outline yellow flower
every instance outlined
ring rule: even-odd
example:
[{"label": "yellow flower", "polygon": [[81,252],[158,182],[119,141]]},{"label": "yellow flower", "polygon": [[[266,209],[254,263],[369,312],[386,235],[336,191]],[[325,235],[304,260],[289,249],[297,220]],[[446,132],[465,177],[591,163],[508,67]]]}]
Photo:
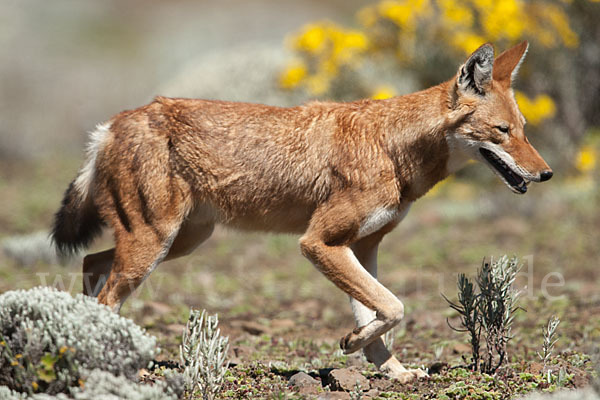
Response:
[{"label": "yellow flower", "polygon": [[515,93],[515,97],[524,116],[532,125],[538,125],[543,121],[554,116],[556,109],[554,101],[547,95],[543,94],[536,97],[533,101],[527,97],[524,93],[517,91]]},{"label": "yellow flower", "polygon": [[32,386],[35,392],[36,391],[37,391],[39,386],[37,382],[33,381],[35,382],[32,382]]},{"label": "yellow flower", "polygon": [[524,9],[522,1],[518,0],[497,0],[492,7],[482,13],[483,17],[482,24],[486,34],[490,40],[495,41],[499,39],[508,39],[513,41],[519,39],[526,27]]},{"label": "yellow flower", "polygon": [[597,157],[598,155],[596,149],[591,146],[587,145],[581,148],[578,153],[576,159],[576,163],[575,165],[578,170],[585,173],[591,171],[595,168]]},{"label": "yellow flower", "polygon": [[279,78],[279,82],[281,86],[286,89],[291,89],[296,88],[307,75],[307,69],[305,64],[297,60],[287,67],[282,73]]},{"label": "yellow flower", "polygon": [[396,94],[393,88],[389,86],[378,86],[371,96],[371,98],[377,100],[390,98],[395,96]]},{"label": "yellow flower", "polygon": [[392,21],[401,27],[406,28],[412,25],[412,18],[413,13],[412,9],[410,5],[404,2],[396,1],[384,1],[378,4],[378,9],[379,13],[384,17]]},{"label": "yellow flower", "polygon": [[344,46],[361,50],[367,49],[368,42],[367,38],[362,32],[353,30],[347,32],[344,36],[344,40],[343,42]]},{"label": "yellow flower", "polygon": [[304,32],[296,39],[295,46],[297,48],[306,51],[310,53],[316,53],[320,51],[323,47],[326,37],[326,33],[324,28],[322,24],[309,24],[304,28]]}]

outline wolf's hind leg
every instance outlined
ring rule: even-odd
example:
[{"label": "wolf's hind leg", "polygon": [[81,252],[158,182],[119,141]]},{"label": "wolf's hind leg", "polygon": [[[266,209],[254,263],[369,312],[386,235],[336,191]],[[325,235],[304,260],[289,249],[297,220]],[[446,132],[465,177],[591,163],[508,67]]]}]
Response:
[{"label": "wolf's hind leg", "polygon": [[[106,304],[117,311],[126,299],[161,262],[188,254],[211,235],[215,223],[211,220],[195,220],[190,218],[181,223],[180,228],[174,228],[178,224],[163,222],[160,227],[155,226],[151,228],[146,225],[137,226],[135,235],[122,229],[116,233],[116,248],[92,256],[98,259],[108,260],[109,255],[113,256],[111,266],[107,267],[108,263],[102,265],[104,274],[108,269],[110,273],[104,286],[98,296],[99,302]],[[156,234],[161,231],[161,235]]]},{"label": "wolf's hind leg", "polygon": [[[94,297],[97,297],[104,285],[111,271],[115,253],[115,248],[88,255],[83,259],[83,294]],[[182,225],[166,256],[163,261],[171,260],[189,254],[212,234],[214,227],[214,223],[210,221],[196,221],[187,219]]]},{"label": "wolf's hind leg", "polygon": [[115,241],[114,258],[110,274],[98,296],[98,301],[110,307],[117,313],[127,298],[150,274],[166,256],[177,234],[177,228],[170,231],[163,231],[164,235],[159,236],[154,234],[151,229],[145,229],[142,225],[135,228],[135,236],[132,232],[122,231],[115,232]]},{"label": "wolf's hind leg", "polygon": [[83,294],[88,296],[97,297],[105,283],[111,270],[114,257],[114,248],[85,256],[83,260]]}]

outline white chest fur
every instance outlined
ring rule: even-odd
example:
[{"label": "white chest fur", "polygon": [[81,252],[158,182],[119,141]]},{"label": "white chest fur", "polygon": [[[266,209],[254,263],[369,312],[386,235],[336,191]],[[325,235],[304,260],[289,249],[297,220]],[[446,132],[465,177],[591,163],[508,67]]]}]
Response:
[{"label": "white chest fur", "polygon": [[410,208],[411,204],[409,204],[400,208],[394,207],[381,207],[376,209],[364,219],[359,229],[358,238],[362,238],[378,231],[391,222],[400,222],[407,214]]}]

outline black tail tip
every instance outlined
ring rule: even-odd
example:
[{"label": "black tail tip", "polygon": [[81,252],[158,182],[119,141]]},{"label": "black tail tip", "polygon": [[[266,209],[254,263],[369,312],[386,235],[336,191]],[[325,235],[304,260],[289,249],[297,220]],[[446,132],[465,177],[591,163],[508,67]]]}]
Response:
[{"label": "black tail tip", "polygon": [[51,236],[58,255],[62,258],[67,258],[77,253],[91,244],[91,243],[101,232],[104,224],[98,213],[96,208],[91,201],[82,201],[78,196],[73,184],[71,183],[65,194],[60,208],[55,215]]}]

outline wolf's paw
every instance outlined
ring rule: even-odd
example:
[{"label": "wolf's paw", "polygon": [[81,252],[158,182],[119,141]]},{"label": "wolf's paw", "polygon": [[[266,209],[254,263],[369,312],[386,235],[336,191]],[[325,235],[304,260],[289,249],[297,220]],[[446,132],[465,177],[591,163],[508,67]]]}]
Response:
[{"label": "wolf's paw", "polygon": [[418,379],[424,379],[430,376],[424,371],[420,369],[406,369],[403,371],[386,371],[385,375],[389,378],[396,380],[403,384],[406,384]]},{"label": "wolf's paw", "polygon": [[344,354],[350,354],[359,350],[367,344],[360,337],[360,335],[362,328],[355,328],[354,330],[340,339],[340,348],[343,350]]}]

